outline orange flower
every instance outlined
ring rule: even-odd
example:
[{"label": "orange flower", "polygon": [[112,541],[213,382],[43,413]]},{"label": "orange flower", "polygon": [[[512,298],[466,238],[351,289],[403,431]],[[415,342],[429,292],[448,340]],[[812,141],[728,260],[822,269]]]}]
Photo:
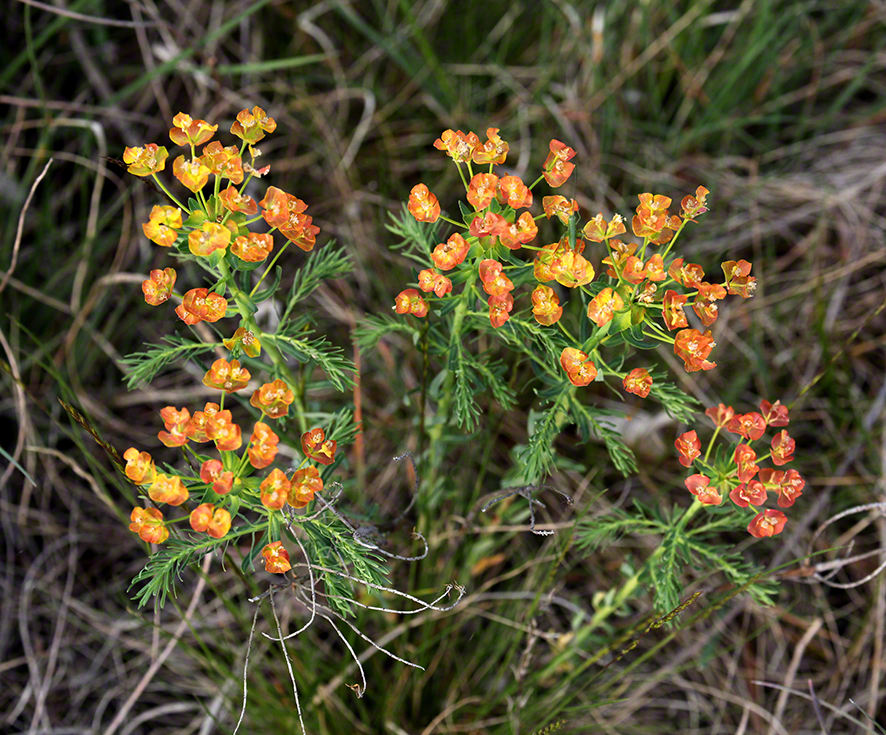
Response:
[{"label": "orange flower", "polygon": [[258,205],[254,199],[247,195],[241,195],[239,191],[233,186],[229,185],[226,189],[220,192],[219,197],[225,207],[232,212],[241,212],[247,215],[255,215],[258,211]]},{"label": "orange flower", "polygon": [[290,482],[279,468],[275,468],[260,484],[261,498],[261,504],[270,510],[280,510],[286,505],[290,489]]},{"label": "orange flower", "polygon": [[476,216],[471,222],[469,226],[469,235],[473,237],[484,238],[495,238],[508,231],[509,224],[505,218],[499,214],[488,211],[482,216]]},{"label": "orange flower", "polygon": [[208,437],[215,443],[217,448],[221,451],[236,451],[242,444],[242,435],[241,428],[232,421],[232,415],[230,410],[223,410],[217,412],[208,419],[206,431]]},{"label": "orange flower", "polygon": [[647,370],[640,368],[635,368],[623,378],[623,386],[626,391],[644,398],[649,395],[653,382],[653,380]]},{"label": "orange flower", "polygon": [[314,499],[314,494],[323,491],[323,482],[319,475],[319,471],[314,467],[308,467],[295,472],[292,478],[290,491],[289,504],[293,507],[297,509],[304,507]]},{"label": "orange flower", "polygon": [[695,459],[699,457],[701,444],[696,432],[693,430],[680,435],[675,442],[675,446],[678,452],[680,463],[685,467],[689,467]]},{"label": "orange flower", "polygon": [[232,234],[228,227],[212,222],[204,222],[201,229],[190,232],[188,236],[189,251],[196,256],[209,256],[216,250],[225,250],[230,243]]},{"label": "orange flower", "polygon": [[203,148],[203,154],[200,158],[201,162],[216,176],[229,179],[234,186],[243,183],[244,175],[241,158],[237,146],[223,147],[220,142],[214,141]]},{"label": "orange flower", "polygon": [[688,327],[688,322],[683,307],[688,299],[688,296],[679,294],[675,291],[670,289],[665,292],[663,303],[663,319],[666,326],[670,331],[681,327]]},{"label": "orange flower", "polygon": [[160,411],[161,418],[163,419],[166,431],[160,431],[158,437],[165,446],[170,447],[183,446],[188,442],[189,436],[193,431],[189,409],[185,408],[178,411],[172,406],[167,406]]},{"label": "orange flower", "polygon": [[[503,294],[490,296],[488,300],[490,322],[493,328],[500,328],[509,318],[514,305],[514,300],[512,296],[509,292],[504,292]],[[502,275],[501,278],[506,278]]]},{"label": "orange flower", "polygon": [[161,511],[155,508],[146,508],[137,507],[133,509],[130,517],[132,522],[129,526],[130,530],[138,534],[141,539],[149,543],[159,544],[164,542],[168,539],[169,533],[163,524],[163,517]]},{"label": "orange flower", "polygon": [[544,197],[542,201],[545,214],[548,219],[555,215],[563,225],[568,225],[571,215],[579,211],[579,205],[574,199],[570,200],[560,195]]},{"label": "orange flower", "polygon": [[324,465],[328,465],[332,464],[336,450],[337,442],[333,440],[325,440],[325,431],[321,428],[315,428],[302,435],[301,439],[301,443],[303,451],[307,457],[319,462]]},{"label": "orange flower", "polygon": [[710,192],[704,186],[699,186],[696,190],[695,196],[689,195],[683,198],[681,202],[682,216],[687,220],[694,221],[694,217],[703,214],[708,211],[706,204],[706,197]]},{"label": "orange flower", "polygon": [[[192,289],[184,295],[182,304],[176,307],[174,311],[187,325],[194,325],[204,320],[201,314],[206,313],[206,300],[209,295],[208,289]],[[225,312],[227,307],[227,303],[225,299]]]},{"label": "orange flower", "polygon": [[500,165],[505,163],[506,157],[509,150],[509,145],[498,136],[499,129],[495,128],[489,128],[486,130],[488,139],[486,143],[476,148],[473,152],[473,161],[478,164],[495,164]]},{"label": "orange flower", "polygon": [[266,259],[273,249],[274,244],[272,235],[265,233],[255,233],[251,232],[246,236],[239,236],[235,239],[230,251],[242,260],[248,262],[260,262]]},{"label": "orange flower", "polygon": [[150,272],[150,279],[143,281],[142,288],[146,301],[149,305],[156,306],[166,302],[171,297],[176,279],[176,271],[170,267],[163,270],[155,269]]},{"label": "orange flower", "polygon": [[159,472],[154,479],[148,491],[149,496],[154,502],[161,503],[167,503],[173,506],[178,506],[188,500],[189,494],[180,477],[176,476],[168,476]]},{"label": "orange flower", "polygon": [[788,408],[780,403],[779,399],[773,404],[763,399],[760,405],[760,409],[764,419],[768,426],[787,426],[789,423]]},{"label": "orange flower", "polygon": [[230,529],[232,520],[228,510],[219,508],[213,512],[212,518],[207,529],[208,535],[217,539],[222,538],[227,534]]},{"label": "orange flower", "polygon": [[669,242],[672,238],[675,230],[682,224],[678,217],[670,218],[667,209],[671,202],[670,198],[660,195],[653,195],[649,193],[639,194],[640,203],[632,220],[632,230],[637,237],[648,238],[651,243],[660,244]]},{"label": "orange flower", "polygon": [[615,312],[621,310],[624,306],[624,302],[621,296],[610,287],[606,287],[599,292],[589,303],[587,313],[588,318],[599,327],[603,327],[612,320]]},{"label": "orange flower", "polygon": [[625,263],[621,274],[624,279],[630,283],[635,285],[645,280],[646,276],[645,264],[636,255],[630,255],[627,259]]},{"label": "orange flower", "polygon": [[504,246],[514,250],[519,249],[521,245],[529,243],[537,236],[538,228],[532,215],[528,212],[523,212],[515,223],[508,223],[505,229],[499,235],[500,241]]},{"label": "orange flower", "polygon": [[778,534],[782,531],[787,520],[786,516],[782,512],[772,509],[767,509],[756,516],[750,523],[747,530],[753,536],[757,538],[770,537]]},{"label": "orange flower", "polygon": [[585,285],[593,280],[595,275],[594,266],[580,254],[580,250],[576,247],[576,250],[566,249],[554,258],[550,266],[550,270],[557,282],[569,288],[575,288]]},{"label": "orange flower", "polygon": [[433,269],[424,269],[418,273],[418,284],[420,289],[425,292],[429,292],[433,291],[436,273]]},{"label": "orange flower", "polygon": [[698,288],[702,282],[704,276],[704,272],[701,266],[697,264],[689,264],[683,265],[685,259],[681,258],[677,258],[671,264],[668,269],[668,275],[678,283],[688,288]]},{"label": "orange flower", "polygon": [[472,159],[474,151],[480,146],[479,137],[474,133],[470,132],[466,134],[461,131],[453,131],[449,129],[442,133],[441,138],[436,139],[433,145],[439,150],[443,150],[457,163],[466,162]]},{"label": "orange flower", "polygon": [[155,464],[148,452],[139,452],[135,447],[130,447],[124,453],[123,457],[126,461],[125,472],[126,476],[134,483],[138,485],[146,484],[153,481],[156,474]]},{"label": "orange flower", "polygon": [[279,437],[273,432],[269,426],[261,422],[257,422],[254,427],[254,431],[250,441],[251,443],[247,451],[249,458],[250,464],[257,469],[262,469],[272,464],[276,456],[278,449]]},{"label": "orange flower", "polygon": [[709,487],[709,478],[704,475],[698,474],[693,474],[685,480],[686,487],[690,492],[698,498],[699,502],[705,505],[720,505],[723,499],[716,487]]},{"label": "orange flower", "polygon": [[750,506],[759,506],[766,502],[767,498],[767,493],[763,483],[757,480],[752,480],[747,483],[743,483],[739,485],[731,491],[729,497],[738,506],[744,508]]},{"label": "orange flower", "polygon": [[766,428],[766,422],[761,414],[754,412],[749,412],[751,413],[735,415],[726,426],[726,430],[732,433],[738,434],[750,441],[755,441],[763,436]]},{"label": "orange flower", "polygon": [[533,305],[533,315],[538,323],[547,326],[554,324],[561,318],[564,309],[560,305],[558,297],[551,287],[542,285],[538,285],[532,293],[531,298]]},{"label": "orange flower", "polygon": [[786,430],[783,430],[774,436],[771,442],[772,451],[771,458],[774,465],[781,466],[793,460],[796,444],[794,439],[790,438]]},{"label": "orange flower", "polygon": [[173,127],[169,131],[169,138],[177,145],[187,145],[196,146],[201,145],[211,140],[218,127],[200,119],[194,120],[186,113],[180,112],[173,119]]},{"label": "orange flower", "polygon": [[294,215],[289,222],[296,221],[298,226],[282,226],[279,231],[290,241],[302,250],[309,253],[313,248],[316,242],[316,236],[319,232],[320,228],[311,224],[312,217],[305,215]]},{"label": "orange flower", "polygon": [[405,314],[409,313],[419,318],[427,316],[428,310],[428,306],[416,289],[405,289],[399,293],[395,299],[395,311],[399,314]]},{"label": "orange flower", "polygon": [[589,359],[587,354],[575,348],[566,348],[561,352],[560,362],[565,371],[570,382],[577,387],[582,387],[587,385],[595,379],[597,375],[597,370],[594,363]]},{"label": "orange flower", "polygon": [[199,191],[207,184],[211,171],[199,158],[188,160],[182,155],[175,159],[173,166],[173,174],[185,187],[195,193]]},{"label": "orange flower", "polygon": [[265,560],[266,570],[271,573],[285,573],[291,569],[290,557],[287,551],[283,546],[282,541],[276,541],[266,545],[263,549],[262,554]]},{"label": "orange flower", "polygon": [[499,177],[494,174],[484,174],[480,173],[473,176],[469,184],[467,195],[468,202],[478,211],[486,208],[492,200],[498,187]]},{"label": "orange flower", "polygon": [[198,532],[205,532],[209,526],[212,519],[214,507],[212,503],[205,503],[200,505],[189,514],[189,523],[192,529]]},{"label": "orange flower", "polygon": [[692,372],[700,370],[708,370],[716,367],[716,363],[710,362],[706,359],[715,345],[709,330],[703,334],[695,329],[684,329],[677,333],[674,348],[675,354],[683,360],[687,372]]},{"label": "orange flower", "polygon": [[646,262],[645,271],[646,269],[646,278],[651,281],[658,282],[665,280],[667,275],[664,269],[663,257],[660,254],[656,253],[649,258]]},{"label": "orange flower", "polygon": [[[263,208],[262,216],[269,225],[273,227],[279,227],[287,222],[289,218],[290,208],[289,198],[292,196],[277,187],[271,186],[266,191],[265,197],[257,203]],[[308,206],[296,198],[292,197],[295,201],[292,204],[292,210],[301,214]],[[303,205],[298,211],[300,204]]]},{"label": "orange flower", "polygon": [[207,402],[203,411],[195,412],[191,420],[193,432],[190,436],[191,441],[200,443],[209,441],[206,431],[208,420],[218,412],[220,407],[217,403]]},{"label": "orange flower", "polygon": [[430,192],[425,184],[417,184],[411,191],[407,206],[408,210],[417,221],[431,223],[436,222],[440,215],[441,209],[437,198],[434,194]]},{"label": "orange flower", "polygon": [[254,106],[251,112],[246,108],[239,112],[230,130],[232,134],[248,143],[253,145],[264,138],[266,133],[273,133],[276,128],[276,121],[268,116],[262,108]]},{"label": "orange flower", "polygon": [[220,358],[214,362],[203,378],[203,384],[208,387],[223,390],[227,393],[232,393],[245,388],[251,377],[249,371],[241,367],[238,360],[234,360],[229,363],[226,359]]},{"label": "orange flower", "polygon": [[773,480],[776,485],[776,490],[778,493],[778,505],[782,507],[790,507],[801,494],[805,485],[805,481],[796,470],[791,469],[787,471],[773,471]]},{"label": "orange flower", "polygon": [[568,162],[576,153],[575,151],[561,142],[554,139],[550,142],[550,151],[544,164],[544,170],[543,174],[545,179],[551,187],[556,188],[562,185],[570,176],[574,168],[574,164]]},{"label": "orange flower", "polygon": [[531,191],[520,178],[516,176],[509,175],[501,178],[498,183],[498,187],[497,198],[499,202],[506,204],[515,209],[530,207],[533,201],[533,196]]},{"label": "orange flower", "polygon": [[431,258],[437,268],[444,271],[449,270],[463,262],[469,251],[469,245],[460,234],[454,232],[445,243],[441,243],[437,245],[431,255]]},{"label": "orange flower", "polygon": [[698,287],[698,294],[696,300],[693,304],[693,309],[701,321],[704,326],[709,326],[715,322],[718,316],[718,308],[716,301],[725,298],[726,292],[723,286],[719,284],[712,284],[705,282],[701,282]]},{"label": "orange flower", "polygon": [[614,214],[611,221],[607,224],[601,212],[585,225],[582,232],[584,238],[593,242],[602,242],[625,232],[624,219],[618,214]]},{"label": "orange flower", "polygon": [[725,275],[725,285],[730,295],[738,295],[744,298],[748,298],[752,296],[756,286],[756,278],[749,276],[752,266],[750,262],[743,260],[736,261],[727,261],[722,263],[722,268]]},{"label": "orange flower", "polygon": [[223,340],[223,343],[228,350],[232,351],[239,345],[249,357],[257,357],[261,352],[261,344],[259,340],[252,331],[240,326],[231,338]]},{"label": "orange flower", "polygon": [[755,463],[756,457],[756,453],[749,445],[739,444],[736,448],[734,454],[734,459],[737,469],[737,476],[740,482],[749,482],[755,477],[759,470],[759,466]]},{"label": "orange flower", "polygon": [[139,177],[145,177],[165,170],[165,162],[168,156],[167,148],[153,144],[148,144],[143,147],[128,147],[124,149],[123,160],[128,166],[128,172]]},{"label": "orange flower", "polygon": [[734,409],[731,407],[724,406],[726,405],[721,403],[716,407],[708,408],[705,413],[714,423],[716,427],[721,429],[726,427],[727,425],[735,415]]},{"label": "orange flower", "polygon": [[289,405],[294,401],[294,394],[283,380],[278,379],[270,383],[264,384],[254,392],[250,400],[250,404],[259,409],[269,418],[274,419],[287,415]]},{"label": "orange flower", "polygon": [[220,495],[225,495],[231,491],[233,483],[233,473],[229,471],[224,471],[223,464],[218,460],[212,459],[204,462],[201,467],[200,473],[200,477],[203,482],[210,484],[214,492]]},{"label": "orange flower", "polygon": [[142,225],[145,236],[150,240],[164,247],[170,247],[175,244],[178,234],[183,225],[181,211],[178,207],[155,205],[150,213],[149,222]]}]

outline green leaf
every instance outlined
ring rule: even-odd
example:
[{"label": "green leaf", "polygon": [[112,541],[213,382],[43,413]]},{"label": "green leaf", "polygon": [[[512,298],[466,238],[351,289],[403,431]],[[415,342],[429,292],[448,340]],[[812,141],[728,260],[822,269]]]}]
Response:
[{"label": "green leaf", "polygon": [[177,360],[189,360],[201,354],[213,351],[217,345],[193,341],[173,334],[162,339],[169,346],[157,345],[148,345],[149,349],[145,352],[139,352],[128,355],[119,362],[130,370],[126,378],[126,385],[129,390],[142,387],[150,383],[157,373],[169,364]]},{"label": "green leaf", "polygon": [[275,268],[275,274],[273,282],[265,288],[258,292],[251,298],[255,305],[266,300],[275,294],[278,288],[282,278],[283,270],[281,266],[277,265]]},{"label": "green leaf", "polygon": [[355,385],[353,376],[347,373],[356,373],[356,367],[352,361],[343,356],[343,349],[330,343],[322,336],[312,340],[307,339],[310,333],[303,334],[302,338],[279,333],[274,336],[266,335],[265,339],[271,339],[285,352],[303,363],[314,362],[325,372],[328,380],[336,389],[343,391]]},{"label": "green leaf", "polygon": [[338,248],[335,242],[331,242],[321,249],[312,252],[301,267],[296,273],[286,301],[286,305],[283,315],[283,321],[288,317],[295,305],[303,301],[322,283],[326,280],[340,278],[353,271],[353,263],[350,255],[342,248]]}]

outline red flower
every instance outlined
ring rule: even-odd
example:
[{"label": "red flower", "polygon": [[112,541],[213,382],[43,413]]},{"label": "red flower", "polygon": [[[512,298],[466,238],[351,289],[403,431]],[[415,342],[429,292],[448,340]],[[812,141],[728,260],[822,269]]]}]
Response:
[{"label": "red flower", "polygon": [[699,502],[705,505],[720,505],[723,499],[716,487],[709,487],[710,480],[707,476],[699,474],[693,474],[685,480],[686,487],[692,494],[698,498]]},{"label": "red flower", "polygon": [[777,487],[778,496],[778,505],[782,507],[790,507],[801,494],[805,485],[805,481],[796,470],[791,469],[785,472],[783,476],[779,480]]},{"label": "red flower", "polygon": [[326,440],[323,428],[315,428],[302,435],[301,440],[302,448],[305,455],[309,458],[319,462],[324,465],[328,465],[332,464],[336,450],[337,442],[333,440]]},{"label": "red flower", "polygon": [[440,215],[441,209],[438,201],[435,195],[429,191],[427,186],[423,184],[417,184],[411,191],[408,202],[407,208],[417,221],[431,223],[436,222]]},{"label": "red flower", "polygon": [[531,298],[533,305],[532,311],[536,321],[540,324],[548,326],[557,322],[562,317],[563,309],[555,292],[550,287],[539,284],[531,294]]},{"label": "red flower", "polygon": [[787,426],[789,423],[788,408],[781,404],[778,399],[773,405],[764,399],[760,404],[760,409],[764,419],[768,426]]},{"label": "red flower", "polygon": [[263,480],[259,487],[261,493],[260,498],[262,505],[270,510],[281,510],[287,502],[290,489],[290,482],[283,472],[278,468],[274,468],[270,474]]},{"label": "red flower", "polygon": [[233,473],[229,471],[224,471],[222,463],[217,460],[211,459],[204,462],[201,467],[200,473],[200,477],[203,482],[211,485],[214,492],[220,495],[225,495],[231,491],[233,483]]},{"label": "red flower", "polygon": [[730,420],[734,417],[735,413],[732,407],[728,407],[721,403],[716,407],[708,408],[705,413],[714,423],[716,427],[721,429],[726,427]]},{"label": "red flower", "polygon": [[492,200],[496,193],[499,181],[499,177],[494,174],[484,174],[480,173],[473,176],[469,184],[467,195],[468,202],[474,207],[475,211],[479,211],[486,208]]},{"label": "red flower", "polygon": [[145,296],[145,300],[149,305],[156,306],[165,302],[171,297],[176,278],[176,271],[170,267],[163,270],[157,269],[150,271],[150,280],[145,280],[142,284],[142,289]]},{"label": "red flower", "polygon": [[748,483],[758,473],[759,467],[755,464],[756,454],[749,445],[739,444],[736,448],[734,454],[734,460],[738,470],[737,475],[740,482]]},{"label": "red flower", "polygon": [[780,466],[785,464],[793,460],[796,443],[788,434],[787,430],[782,430],[772,439],[771,444],[772,452],[771,456],[773,464]]},{"label": "red flower", "polygon": [[395,300],[395,309],[398,314],[406,314],[408,313],[420,318],[425,317],[428,312],[428,306],[416,289],[405,289],[398,294]]},{"label": "red flower", "polygon": [[285,573],[291,569],[290,556],[280,540],[266,545],[263,549],[262,554],[265,560],[266,570],[271,573]]},{"label": "red flower", "polygon": [[444,271],[449,270],[463,262],[469,251],[469,245],[460,234],[454,232],[445,243],[441,243],[437,245],[431,255],[431,258],[437,268]]},{"label": "red flower", "polygon": [[298,509],[304,507],[314,499],[314,494],[323,491],[323,482],[316,467],[312,466],[296,471],[292,477],[289,504],[294,508]]},{"label": "red flower", "polygon": [[708,370],[716,367],[716,363],[711,362],[706,359],[715,345],[709,330],[703,334],[695,329],[684,329],[676,334],[674,350],[676,355],[683,359],[686,371],[691,372],[702,370]]},{"label": "red flower", "polygon": [[738,507],[758,506],[762,505],[767,500],[767,493],[763,483],[757,480],[752,480],[748,483],[743,483],[739,485],[731,491],[729,497]]},{"label": "red flower", "polygon": [[692,430],[679,436],[675,442],[675,446],[678,452],[680,463],[685,467],[689,467],[695,459],[700,456],[701,443],[697,436],[696,431]]},{"label": "red flower", "polygon": [[545,161],[543,174],[545,179],[551,187],[556,188],[564,184],[571,174],[574,169],[574,164],[568,162],[577,152],[558,140],[551,140],[550,145],[550,152]]},{"label": "red flower", "polygon": [[[500,328],[509,318],[514,305],[514,300],[512,295],[506,291],[502,294],[498,295],[491,295],[488,300],[490,322],[493,328]],[[499,277],[508,280],[503,275]]]},{"label": "red flower", "polygon": [[750,523],[747,530],[753,536],[757,538],[770,537],[778,534],[782,531],[787,520],[786,516],[782,512],[772,509],[767,509],[756,516]]},{"label": "red flower", "polygon": [[765,431],[766,423],[761,414],[754,412],[734,416],[726,426],[728,432],[739,434],[749,441],[755,441],[761,437]]},{"label": "red flower", "polygon": [[624,306],[624,302],[621,296],[610,287],[606,287],[599,292],[589,303],[587,313],[587,317],[599,327],[603,327],[611,321],[615,312],[621,310]]},{"label": "red flower", "polygon": [[644,398],[648,396],[652,386],[653,380],[647,370],[640,368],[635,368],[623,378],[623,383],[624,389],[629,392]]}]

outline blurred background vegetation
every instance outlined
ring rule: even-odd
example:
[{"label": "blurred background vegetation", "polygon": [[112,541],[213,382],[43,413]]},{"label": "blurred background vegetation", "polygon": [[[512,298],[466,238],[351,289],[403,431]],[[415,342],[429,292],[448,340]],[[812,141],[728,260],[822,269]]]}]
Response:
[{"label": "blurred background vegetation", "polygon": [[[584,215],[630,213],[644,190],[679,199],[704,184],[712,210],[688,233],[683,247],[711,274],[723,259],[750,259],[759,282],[755,299],[728,302],[714,328],[716,371],[688,375],[662,352],[684,389],[708,407],[722,401],[749,412],[763,399],[793,402],[791,430],[806,488],[784,534],[774,539],[727,538],[748,560],[772,569],[807,555],[815,528],[842,510],[884,499],[884,247],[886,163],[886,5],[880,0],[774,0],[649,2],[377,0],[319,2],[24,0],[8,3],[0,35],[0,202],[0,344],[2,350],[0,518],[4,545],[0,615],[0,728],[9,733],[229,733],[236,723],[252,609],[245,586],[214,559],[205,575],[189,574],[163,611],[135,610],[127,582],[145,564],[145,549],[125,527],[133,495],[101,450],[60,408],[57,397],[73,403],[115,447],[156,450],[160,407],[203,404],[210,397],[191,368],[168,370],[147,389],[125,390],[122,357],[183,326],[167,311],[147,308],[139,286],[149,270],[170,263],[140,232],[156,194],[115,164],[125,146],[166,142],[171,119],[180,110],[228,128],[238,110],[258,104],[277,120],[278,131],[260,145],[275,184],[305,200],[321,231],[317,247],[341,247],[354,259],[355,273],[321,287],[312,301],[317,326],[353,355],[352,332],[366,314],[384,314],[414,274],[384,226],[419,180],[453,207],[460,186],[454,169],[431,145],[444,129],[498,129],[511,146],[508,169],[533,180],[554,137],[578,150],[576,174],[559,193],[578,199]],[[853,588],[880,563],[876,552],[837,572],[838,589],[778,574],[774,607],[762,607],[719,580],[684,571],[685,596],[704,593],[672,623],[640,635],[655,619],[644,589],[603,626],[592,625],[593,614],[654,549],[656,537],[624,537],[589,555],[575,550],[575,524],[639,501],[665,509],[689,504],[673,445],[679,427],[652,403],[634,402],[624,436],[642,457],[640,473],[626,480],[610,467],[604,448],[566,434],[557,446],[563,460],[549,482],[577,501],[571,509],[547,492],[541,522],[558,532],[547,539],[529,534],[525,501],[507,502],[477,513],[508,481],[512,447],[524,442],[533,395],[515,375],[522,410],[505,414],[487,400],[481,429],[469,437],[456,433],[447,446],[446,483],[431,496],[420,491],[412,516],[432,544],[426,560],[392,567],[392,585],[426,597],[456,579],[469,593],[455,611],[406,617],[363,611],[355,622],[369,637],[427,670],[402,667],[352,635],[370,682],[362,701],[344,687],[357,679],[352,660],[333,631],[318,623],[291,648],[307,726],[312,733],[533,733],[541,730],[584,733],[859,733],[886,721],[884,697],[886,590],[881,576]],[[380,524],[399,515],[414,489],[408,471],[390,458],[420,446],[422,363],[412,343],[391,338],[359,354],[363,445],[352,450],[346,507]],[[246,732],[298,731],[281,651],[259,640],[250,661]],[[874,552],[886,542],[886,522],[874,511],[840,518],[814,542],[815,551],[852,544],[851,556]],[[356,401],[319,383],[309,396],[319,416]],[[286,625],[293,630],[307,618],[304,606],[277,602]],[[285,257],[288,278],[313,253]],[[51,164],[19,222],[27,197],[51,156]],[[391,533],[392,549],[406,544],[408,527]],[[600,390],[603,405],[621,400]]]}]

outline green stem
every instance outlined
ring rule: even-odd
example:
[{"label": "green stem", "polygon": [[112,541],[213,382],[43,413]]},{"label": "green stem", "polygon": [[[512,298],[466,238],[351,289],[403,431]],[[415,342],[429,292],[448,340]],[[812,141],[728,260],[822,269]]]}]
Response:
[{"label": "green stem", "polygon": [[[272,339],[262,340],[262,347],[271,360],[277,372],[283,376],[292,389],[294,397],[293,405],[301,434],[308,432],[308,428],[303,398],[299,389],[299,381],[289,367],[285,357],[273,341],[273,335],[269,335]],[[219,270],[227,282],[228,288],[236,302],[246,329],[257,335],[263,335],[254,318],[251,309],[252,303],[248,296],[236,286],[227,263],[223,258],[219,262]]]},{"label": "green stem", "polygon": [[[631,597],[639,586],[647,572],[658,560],[663,551],[664,546],[660,544],[643,565],[621,587],[610,604],[603,605],[596,610],[589,626],[589,630],[593,630],[603,624],[611,615],[619,610]],[[692,505],[685,510],[670,533],[682,531],[691,519],[703,505],[695,498]]]}]

